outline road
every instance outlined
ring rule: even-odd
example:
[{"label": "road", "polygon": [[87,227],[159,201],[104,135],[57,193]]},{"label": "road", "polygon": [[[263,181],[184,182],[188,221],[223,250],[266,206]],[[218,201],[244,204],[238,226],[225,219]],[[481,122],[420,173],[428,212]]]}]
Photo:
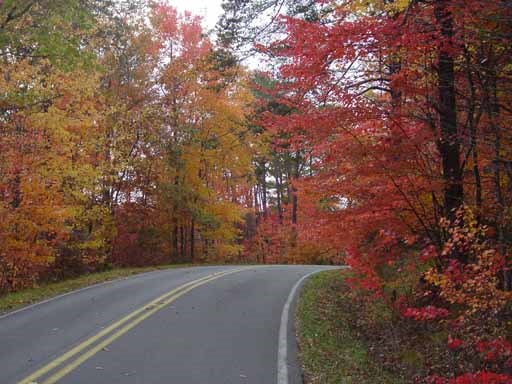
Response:
[{"label": "road", "polygon": [[293,321],[294,292],[308,275],[331,267],[310,266],[216,266],[175,269],[152,272],[84,289],[8,315],[0,318],[0,383],[45,384],[59,383],[86,384],[112,383],[177,384],[296,384],[302,382],[297,362]]}]

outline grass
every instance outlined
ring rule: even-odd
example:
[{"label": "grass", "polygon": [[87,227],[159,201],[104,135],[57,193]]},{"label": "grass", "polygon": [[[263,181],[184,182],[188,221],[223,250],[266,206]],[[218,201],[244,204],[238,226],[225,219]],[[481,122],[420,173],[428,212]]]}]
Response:
[{"label": "grass", "polygon": [[344,273],[339,271],[329,271],[316,274],[306,283],[299,300],[296,319],[298,333],[300,358],[303,365],[305,384],[347,384],[351,383],[364,384],[390,383],[394,384],[403,383],[401,379],[384,370],[381,365],[372,358],[367,346],[358,331],[350,326],[352,322],[351,315],[344,308],[350,307],[349,297],[343,293]]},{"label": "grass", "polygon": [[42,300],[46,299],[81,288],[100,283],[114,280],[142,273],[158,270],[176,268],[181,268],[191,266],[190,264],[175,264],[168,265],[134,268],[122,268],[114,269],[102,272],[93,273],[74,278],[61,281],[44,284],[32,288],[10,293],[0,296],[0,314],[8,312]]}]

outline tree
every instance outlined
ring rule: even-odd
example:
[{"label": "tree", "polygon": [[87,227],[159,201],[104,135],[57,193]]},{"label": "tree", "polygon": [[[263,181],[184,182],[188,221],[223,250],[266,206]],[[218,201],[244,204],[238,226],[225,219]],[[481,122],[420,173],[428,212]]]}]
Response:
[{"label": "tree", "polygon": [[[159,244],[157,254],[165,254],[165,259],[175,261],[217,260],[237,256],[239,251],[240,223],[244,211],[243,206],[252,172],[250,163],[255,140],[245,126],[245,117],[249,110],[250,96],[244,89],[245,81],[241,68],[229,64],[204,35],[199,18],[186,14],[179,14],[174,8],[158,4],[151,13],[150,48],[156,55],[154,72],[158,73],[154,86],[157,90],[154,101],[157,129],[153,131],[151,141],[141,163],[149,167],[149,172],[142,185],[132,185],[143,192],[143,202],[134,199],[120,209],[140,210],[136,205],[143,203],[145,220],[138,223],[136,228],[122,230],[139,233],[139,240]],[[126,245],[118,244],[118,248],[123,254],[127,250]],[[154,255],[156,250],[152,247],[145,247]],[[147,260],[149,256],[141,256],[138,260]],[[127,212],[120,215],[123,222]],[[131,195],[137,196],[136,188]]]},{"label": "tree", "polygon": [[[99,75],[91,65],[93,47],[84,43],[93,39],[94,32],[89,23],[96,19],[97,15],[89,3],[72,2],[63,7],[61,2],[24,1],[20,2],[6,1],[1,4],[2,26],[0,33],[0,50],[2,54],[2,97],[0,105],[2,137],[0,141],[1,154],[0,181],[2,222],[0,240],[2,250],[0,290],[13,289],[32,284],[50,264],[59,275],[68,262],[75,267],[102,263],[105,255],[105,240],[108,236],[109,224],[101,207],[95,203],[99,175],[97,166],[101,159],[97,155],[97,136],[101,131],[103,105],[98,100]],[[60,23],[61,29],[54,28],[55,23]]]}]

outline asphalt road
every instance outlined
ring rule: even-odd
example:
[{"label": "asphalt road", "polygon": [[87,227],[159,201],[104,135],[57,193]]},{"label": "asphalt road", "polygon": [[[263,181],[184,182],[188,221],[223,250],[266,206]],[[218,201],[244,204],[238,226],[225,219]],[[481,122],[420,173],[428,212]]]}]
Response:
[{"label": "asphalt road", "polygon": [[173,384],[295,384],[302,383],[296,357],[295,333],[293,326],[294,289],[299,287],[303,278],[311,273],[330,268],[317,266],[255,266],[251,267],[224,266],[220,267],[197,267],[153,272],[81,290],[0,318],[0,383],[47,384],[55,383],[86,384],[138,383]]}]

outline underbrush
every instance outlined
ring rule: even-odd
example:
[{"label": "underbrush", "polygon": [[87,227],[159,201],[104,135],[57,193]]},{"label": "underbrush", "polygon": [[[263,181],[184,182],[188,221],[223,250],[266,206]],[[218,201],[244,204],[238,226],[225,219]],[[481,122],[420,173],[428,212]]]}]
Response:
[{"label": "underbrush", "polygon": [[[507,340],[512,336],[512,323],[505,321],[511,317],[509,312],[502,314],[504,320],[491,326],[483,320],[478,329],[469,330],[483,340],[502,340],[487,342],[483,341],[475,344],[457,338],[451,321],[417,321],[404,317],[392,310],[383,300],[359,290],[352,290],[345,279],[352,277],[350,271],[328,271],[314,276],[305,286],[298,306],[297,319],[300,352],[306,384],[327,383],[446,383],[449,378],[458,377],[456,383],[511,383],[506,375],[511,367],[503,369],[504,359],[510,359]],[[496,371],[499,364],[502,374],[493,374],[488,372]],[[465,372],[479,372],[476,374],[465,374]]]}]

